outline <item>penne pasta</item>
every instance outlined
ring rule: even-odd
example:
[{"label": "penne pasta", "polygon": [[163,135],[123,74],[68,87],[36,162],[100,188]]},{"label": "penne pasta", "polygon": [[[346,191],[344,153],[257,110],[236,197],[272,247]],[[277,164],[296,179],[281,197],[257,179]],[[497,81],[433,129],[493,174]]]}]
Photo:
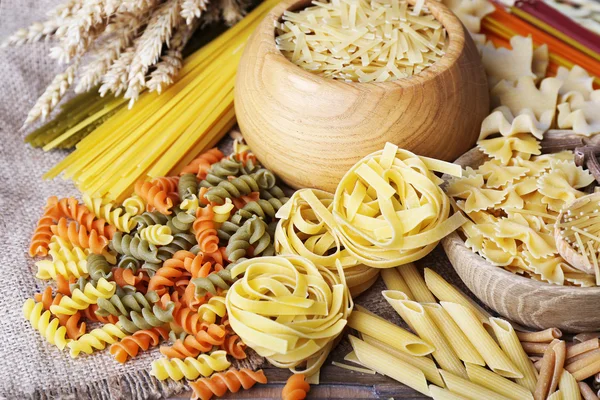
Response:
[{"label": "penne pasta", "polygon": [[387,289],[389,290],[400,291],[406,294],[409,300],[414,300],[414,297],[409,287],[404,280],[396,268],[381,269],[381,276]]},{"label": "penne pasta", "polygon": [[426,395],[429,393],[425,376],[421,370],[365,342],[354,336],[349,335],[349,339],[359,361],[364,366],[389,377],[412,388],[417,391]]},{"label": "penne pasta", "polygon": [[506,397],[487,388],[452,374],[446,371],[441,370],[440,373],[447,387],[451,392],[456,393],[471,400],[511,400]]},{"label": "penne pasta", "polygon": [[560,378],[558,386],[564,400],[581,400],[580,390],[578,384],[577,380],[567,371],[563,370]]},{"label": "penne pasta", "polygon": [[423,306],[430,317],[445,337],[461,361],[483,366],[485,366],[485,362],[472,344],[441,305],[434,303],[424,303]]},{"label": "penne pasta", "polygon": [[554,362],[554,366],[552,378],[550,386],[550,393],[552,393],[556,390],[564,368],[564,364],[566,356],[566,343],[563,341],[559,341],[555,343],[552,349],[555,353]]},{"label": "penne pasta", "polygon": [[419,302],[431,303],[435,303],[436,299],[428,288],[423,278],[416,265],[411,263],[403,265],[396,268],[412,293],[412,300]]},{"label": "penne pasta", "polygon": [[357,372],[365,373],[374,375],[375,373],[376,375],[376,371],[366,368],[349,365],[334,361],[332,361],[332,365],[336,366],[340,368]]},{"label": "penne pasta", "polygon": [[507,378],[523,378],[524,375],[500,348],[484,327],[473,311],[471,309],[459,304],[446,302],[441,302],[441,304],[471,342],[485,361],[488,366],[496,373]]},{"label": "penne pasta", "polygon": [[589,339],[600,338],[600,332],[583,332],[585,333],[580,333],[574,336],[573,338],[574,342],[583,342],[589,340]]},{"label": "penne pasta", "polygon": [[564,398],[561,391],[559,390],[555,392],[548,396],[546,400],[563,400]]},{"label": "penne pasta", "polygon": [[549,344],[549,343],[526,342],[521,342],[521,344],[523,348],[527,354],[544,354]]},{"label": "penne pasta", "polygon": [[[403,292],[390,290],[386,290],[382,292],[383,297],[389,302],[391,300],[395,301],[410,300],[407,295]],[[404,309],[394,309],[399,315],[402,319],[409,327],[413,332],[416,332],[415,328],[411,324],[409,319],[404,312]]]},{"label": "penne pasta", "polygon": [[491,316],[480,307],[474,304],[461,292],[435,272],[429,268],[425,268],[424,273],[424,277],[427,287],[436,298],[440,301],[456,303],[468,308],[472,311],[483,324],[488,324],[489,319]]},{"label": "penne pasta", "polygon": [[553,372],[555,361],[555,353],[552,349],[553,344],[552,346],[549,346],[545,353],[543,359],[541,360],[539,377],[534,394],[534,400],[545,400],[549,393],[550,386],[552,379]]},{"label": "penne pasta", "polygon": [[577,358],[577,360],[569,362],[564,368],[571,373],[573,373],[577,370],[579,370],[594,362],[596,360],[600,360],[600,349],[596,349],[598,350],[593,350],[582,354],[572,358],[572,360]]},{"label": "penne pasta", "polygon": [[378,317],[375,317],[367,313],[359,311],[353,311],[348,320],[348,326],[360,332],[376,338],[389,345],[408,354],[415,356],[423,356],[432,353],[434,349],[431,345],[427,343],[418,337],[402,328],[388,322]]},{"label": "penne pasta", "polygon": [[466,363],[466,369],[469,380],[474,383],[478,384],[506,397],[515,400],[533,400],[533,395],[528,389],[508,379],[504,378],[485,368],[474,364]]},{"label": "penne pasta", "polygon": [[566,355],[567,361],[575,357],[590,351],[600,348],[600,340],[597,338],[593,338],[586,341],[574,344],[567,347]]},{"label": "penne pasta", "polygon": [[537,381],[537,372],[534,366],[523,349],[515,331],[511,324],[507,321],[499,318],[490,318],[490,323],[500,346],[504,352],[523,374],[523,378],[517,378],[516,382],[533,393],[535,389]]},{"label": "penne pasta", "polygon": [[433,385],[429,385],[429,395],[435,400],[469,400],[467,398],[443,388]]},{"label": "penne pasta", "polygon": [[[445,386],[443,381],[439,373],[437,366],[433,360],[427,357],[419,357],[410,355],[396,349],[370,336],[362,334],[362,339],[367,343],[382,350],[403,361],[417,368],[423,372],[427,380],[439,386]],[[351,358],[346,361],[353,361]],[[351,353],[345,357],[349,357]]]},{"label": "penne pasta", "polygon": [[418,336],[432,345],[435,349],[432,355],[442,369],[453,373],[458,376],[467,377],[466,371],[461,361],[456,355],[447,341],[437,327],[429,317],[425,310],[418,302],[407,300],[400,300],[390,297],[384,290],[383,295],[388,302],[399,314],[403,316]]},{"label": "penne pasta", "polygon": [[578,382],[578,386],[582,397],[585,400],[600,400],[594,392],[587,383],[583,382]]},{"label": "penne pasta", "polygon": [[517,332],[517,335],[520,341],[525,342],[532,342],[543,343],[550,342],[555,339],[562,338],[562,332],[557,328],[549,328],[543,331],[533,332]]},{"label": "penne pasta", "polygon": [[600,372],[600,359],[594,358],[590,363],[583,367],[575,371],[571,372],[575,379],[579,381],[586,379]]}]

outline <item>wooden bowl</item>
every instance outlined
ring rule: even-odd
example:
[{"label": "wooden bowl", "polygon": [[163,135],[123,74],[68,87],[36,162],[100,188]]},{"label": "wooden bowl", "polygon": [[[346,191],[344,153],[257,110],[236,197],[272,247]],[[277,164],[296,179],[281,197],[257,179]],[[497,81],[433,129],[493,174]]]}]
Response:
[{"label": "wooden bowl", "polygon": [[427,5],[436,19],[444,25],[449,37],[445,55],[432,66],[411,77],[391,82],[375,83],[346,82],[323,77],[305,70],[285,58],[275,46],[274,22],[279,20],[284,10],[299,10],[310,4],[310,0],[284,0],[269,13],[248,41],[238,69],[235,87],[235,109],[239,126],[248,143],[262,163],[294,188],[311,187],[333,192],[344,173],[357,161],[368,154],[383,148],[388,141],[421,155],[447,160],[452,160],[472,147],[477,139],[481,122],[489,112],[489,97],[485,73],[476,47],[460,21],[440,1],[426,0]]},{"label": "wooden bowl", "polygon": [[[495,266],[470,250],[458,233],[454,232],[442,240],[443,247],[451,263],[459,276],[475,296],[493,310],[510,320],[534,328],[543,329],[555,327],[568,332],[600,331],[600,314],[597,309],[600,298],[600,288],[582,288],[554,285],[538,281],[511,273],[500,267]],[[459,165],[476,167],[484,161],[484,155],[477,149],[473,149],[454,161]]]}]

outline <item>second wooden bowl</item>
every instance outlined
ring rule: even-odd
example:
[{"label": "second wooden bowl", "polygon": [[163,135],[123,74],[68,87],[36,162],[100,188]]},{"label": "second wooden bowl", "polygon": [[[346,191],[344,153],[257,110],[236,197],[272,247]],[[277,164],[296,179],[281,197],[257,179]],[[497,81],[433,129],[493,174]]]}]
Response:
[{"label": "second wooden bowl", "polygon": [[[451,263],[461,279],[476,297],[496,312],[510,320],[534,328],[542,329],[557,327],[567,332],[600,331],[600,314],[597,307],[600,302],[600,288],[582,288],[554,285],[538,281],[511,273],[500,267],[495,266],[470,250],[458,233],[454,232],[442,240],[443,247]],[[473,149],[456,160],[457,165],[476,167],[484,161],[484,155],[477,149]]]},{"label": "second wooden bowl", "polygon": [[280,20],[284,10],[299,10],[310,4],[310,0],[284,0],[269,13],[248,41],[238,69],[235,88],[235,110],[240,128],[248,143],[261,161],[294,188],[313,187],[333,192],[343,174],[357,161],[366,155],[383,148],[388,141],[421,155],[447,160],[452,160],[472,147],[477,139],[481,123],[489,111],[488,89],[484,70],[476,47],[460,21],[441,2],[430,0],[425,2],[435,18],[443,24],[449,37],[445,56],[417,75],[391,82],[373,83],[344,82],[316,75],[297,66],[283,56],[275,44],[274,22]]}]

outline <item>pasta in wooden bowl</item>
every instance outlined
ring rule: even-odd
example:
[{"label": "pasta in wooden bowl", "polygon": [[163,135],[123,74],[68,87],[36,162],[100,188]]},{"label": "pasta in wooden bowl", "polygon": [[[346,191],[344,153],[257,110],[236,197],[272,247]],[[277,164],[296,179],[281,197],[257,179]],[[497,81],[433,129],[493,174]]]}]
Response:
[{"label": "pasta in wooden bowl", "polygon": [[[561,205],[553,204],[551,188],[559,186],[559,177],[547,175],[559,174],[566,168],[579,175],[577,179],[584,179],[583,185],[590,182],[581,169],[574,170],[568,160],[573,154],[569,152],[534,157],[518,162],[530,169],[535,168],[533,160],[540,159],[544,162],[554,162],[554,168],[540,176],[514,178],[503,198],[498,201],[494,197],[494,192],[502,189],[501,184],[495,191],[475,183],[475,169],[481,170],[481,165],[485,165],[486,157],[477,147],[462,156],[455,162],[467,169],[466,180],[471,180],[470,195],[465,187],[459,188],[451,180],[446,188],[448,194],[464,198],[457,203],[464,211],[468,204],[471,221],[464,225],[461,234],[455,231],[442,240],[443,247],[456,272],[471,291],[485,304],[500,314],[523,325],[539,328],[557,327],[568,332],[596,331],[600,329],[600,316],[597,311],[597,305],[600,300],[600,287],[595,287],[594,276],[583,273],[573,268],[557,254],[551,231],[535,235],[531,227],[540,219],[531,217],[545,215],[536,206],[544,196],[550,210]],[[498,211],[510,202],[512,206],[506,215],[514,218],[499,218],[483,211],[481,201],[495,203],[492,207]],[[520,240],[516,240],[518,252],[513,254],[505,249],[515,228],[519,230]],[[573,196],[584,196],[584,192],[574,188],[570,191]],[[553,184],[546,190],[537,188],[538,183],[543,188],[544,182]],[[469,202],[469,196],[477,194],[478,198]],[[551,230],[553,225],[550,219],[545,219]],[[564,198],[567,190],[557,192]],[[517,204],[520,197],[525,204]],[[575,284],[588,287],[565,286]],[[479,237],[478,232],[487,233]],[[489,240],[495,234],[495,240]],[[479,254],[486,254],[486,259]],[[491,174],[485,179],[490,180]]]}]

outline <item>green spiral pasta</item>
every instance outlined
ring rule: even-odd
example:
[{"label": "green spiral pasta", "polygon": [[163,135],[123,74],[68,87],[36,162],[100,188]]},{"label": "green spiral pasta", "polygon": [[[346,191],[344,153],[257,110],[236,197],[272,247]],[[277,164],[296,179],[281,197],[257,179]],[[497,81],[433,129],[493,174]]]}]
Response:
[{"label": "green spiral pasta", "polygon": [[151,262],[159,262],[160,260],[157,256],[157,247],[146,240],[140,239],[139,237],[128,234],[124,234],[120,232],[116,232],[109,244],[110,248],[123,255],[128,255],[140,260]]},{"label": "green spiral pasta", "polygon": [[273,198],[282,199],[287,199],[286,195],[285,194],[281,188],[276,185],[269,189],[261,189],[259,193],[260,193],[260,198],[268,200]]},{"label": "green spiral pasta", "polygon": [[179,340],[183,341],[188,335],[189,334],[184,331],[178,333],[173,330],[172,329],[169,333],[169,341],[174,342],[178,340]]},{"label": "green spiral pasta", "polygon": [[236,212],[244,220],[248,219],[255,215],[264,219],[271,218],[271,219],[275,218],[276,213],[285,203],[289,199],[285,197],[280,199],[275,197],[267,200],[261,199],[247,203],[244,207]]},{"label": "green spiral pasta", "polygon": [[159,300],[158,294],[154,291],[149,291],[146,295],[140,292],[130,293],[119,296],[117,293],[108,299],[99,299],[97,304],[99,308],[96,312],[97,315],[102,316],[115,315],[113,316],[129,315],[130,311],[135,311],[139,313],[144,309],[151,309],[154,304]]},{"label": "green spiral pasta", "polygon": [[191,279],[191,283],[195,285],[195,296],[199,298],[204,296],[208,293],[215,295],[217,294],[217,288],[228,290],[235,280],[231,275],[229,269],[224,269],[218,272],[214,272],[205,277],[199,277]]},{"label": "green spiral pasta", "polygon": [[167,222],[167,226],[172,230],[170,231],[174,234],[179,233],[190,232],[193,224],[195,220],[195,216],[193,214],[189,214],[185,212],[181,211],[174,216],[171,220]]},{"label": "green spiral pasta", "polygon": [[192,248],[192,246],[196,245],[197,243],[195,236],[191,233],[178,233],[173,235],[173,240],[168,245],[159,247],[157,255],[159,260],[157,261],[149,261],[155,263],[161,261],[165,261],[170,258],[172,258],[175,253],[180,250],[188,250]]},{"label": "green spiral pasta", "polygon": [[[81,291],[84,291],[85,287],[89,281],[85,278],[83,277],[79,277],[78,279],[73,282],[69,283],[69,288],[72,294],[77,289]],[[109,278],[104,278],[107,279]]]},{"label": "green spiral pasta", "polygon": [[169,302],[164,310],[158,304],[154,304],[151,310],[147,308],[143,308],[141,312],[133,311],[130,312],[128,317],[124,315],[119,316],[119,324],[123,330],[129,333],[133,333],[139,330],[162,326],[172,321],[173,319],[173,313],[175,306],[174,302]]},{"label": "green spiral pasta", "polygon": [[182,201],[187,199],[191,199],[195,195],[198,193],[198,181],[196,175],[192,173],[187,173],[180,176],[178,183],[178,190],[179,196]]},{"label": "green spiral pasta", "polygon": [[268,183],[266,178],[265,178],[257,173],[250,175],[245,175],[235,178],[230,181],[222,181],[216,186],[209,189],[205,195],[205,197],[209,202],[217,204],[224,204],[227,198],[233,199],[258,191],[263,188],[259,186],[258,176],[262,183]]},{"label": "green spiral pasta", "polygon": [[262,168],[257,171],[251,175],[256,181],[260,189],[265,190],[271,189],[275,186],[276,182],[276,178],[274,174],[270,170]]},{"label": "green spiral pasta", "polygon": [[90,254],[87,259],[87,269],[91,280],[95,282],[102,278],[109,280],[112,276],[112,267],[103,255]]},{"label": "green spiral pasta", "polygon": [[118,268],[131,269],[135,274],[137,271],[141,266],[141,261],[130,255],[123,255],[120,259],[118,263]]},{"label": "green spiral pasta", "polygon": [[244,164],[237,160],[238,159],[225,158],[220,161],[213,164],[207,173],[206,178],[199,183],[199,187],[213,187],[217,185],[221,182],[227,180],[229,176],[239,176],[243,165]]},{"label": "green spiral pasta", "polygon": [[132,221],[136,223],[138,229],[142,229],[152,225],[164,225],[169,221],[169,217],[157,211],[151,212],[143,212],[142,214],[132,217]]},{"label": "green spiral pasta", "polygon": [[229,240],[226,249],[226,257],[232,262],[237,262],[242,260],[246,256],[248,248],[252,245],[254,246],[254,255],[274,255],[274,248],[272,242],[272,237],[268,231],[268,226],[263,220],[255,216],[245,222],[243,226],[234,233]]},{"label": "green spiral pasta", "polygon": [[[146,272],[151,279],[162,266],[162,262],[156,263],[150,263],[146,262],[141,266],[141,270]],[[160,258],[160,253],[159,256]]]}]

